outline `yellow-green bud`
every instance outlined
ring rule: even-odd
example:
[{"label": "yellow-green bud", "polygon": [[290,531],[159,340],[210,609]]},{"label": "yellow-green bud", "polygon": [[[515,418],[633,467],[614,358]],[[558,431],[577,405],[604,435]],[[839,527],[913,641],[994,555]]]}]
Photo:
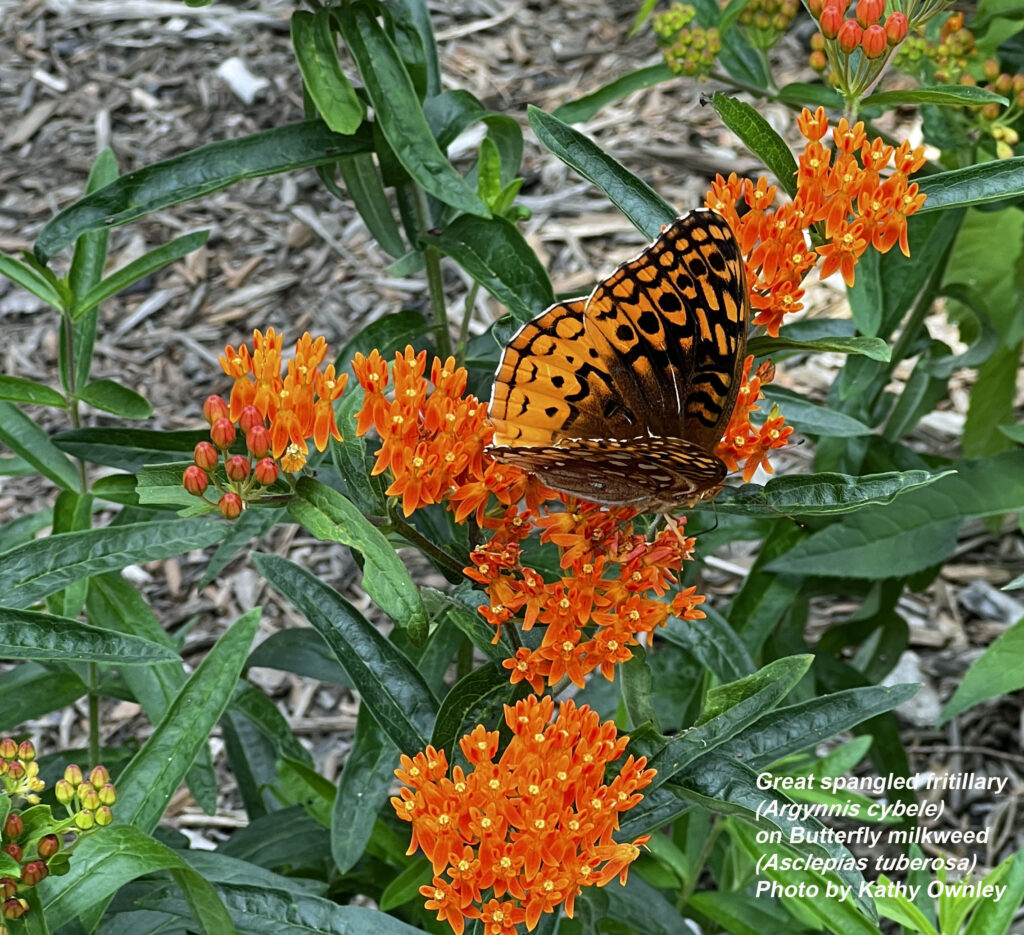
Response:
[{"label": "yellow-green bud", "polygon": [[72,802],[74,797],[74,786],[66,779],[62,778],[57,781],[54,786],[54,793],[56,798],[59,803],[66,806]]},{"label": "yellow-green bud", "polygon": [[99,802],[103,805],[108,806],[115,804],[117,798],[116,787],[111,783],[107,781],[98,791]]},{"label": "yellow-green bud", "polygon": [[90,783],[82,783],[78,788],[77,792],[80,803],[84,808],[92,810],[98,808],[101,803],[96,789]]},{"label": "yellow-green bud", "polygon": [[69,764],[64,771],[64,779],[69,782],[72,786],[76,787],[84,781],[83,773],[80,767],[76,764]]},{"label": "yellow-green bud", "polygon": [[9,737],[5,737],[0,742],[0,757],[9,761],[17,757],[18,746],[15,740]]},{"label": "yellow-green bud", "polygon": [[95,821],[97,826],[104,827],[110,824],[113,820],[113,815],[112,811],[109,807],[104,805],[97,809],[95,813]]},{"label": "yellow-green bud", "polygon": [[94,787],[98,788],[111,780],[108,770],[103,765],[97,765],[89,772],[89,781]]},{"label": "yellow-green bud", "polygon": [[26,763],[34,760],[36,756],[36,752],[34,746],[31,741],[25,740],[18,746],[18,757]]},{"label": "yellow-green bud", "polygon": [[83,809],[74,816],[74,822],[76,827],[83,831],[90,830],[95,824],[93,812],[88,809]]}]

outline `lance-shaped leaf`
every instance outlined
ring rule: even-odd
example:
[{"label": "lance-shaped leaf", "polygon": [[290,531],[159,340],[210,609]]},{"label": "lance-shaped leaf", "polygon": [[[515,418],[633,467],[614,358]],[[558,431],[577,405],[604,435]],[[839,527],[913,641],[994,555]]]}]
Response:
[{"label": "lance-shaped leaf", "polygon": [[269,582],[295,605],[324,638],[360,695],[361,699],[393,743],[402,751],[414,753],[427,745],[437,712],[437,702],[422,676],[410,660],[339,594],[308,571],[280,556],[256,553],[253,557],[256,566]]},{"label": "lance-shaped leaf", "polygon": [[773,174],[783,190],[792,197],[796,194],[797,185],[796,181],[797,163],[787,144],[754,107],[723,92],[716,92],[711,102],[722,120],[742,141],[753,154],[758,157]]},{"label": "lance-shaped leaf", "polygon": [[418,590],[404,564],[380,531],[367,520],[351,501],[327,486],[309,477],[302,477],[297,486],[299,496],[290,501],[288,509],[292,516],[318,538],[339,542],[358,550],[364,558],[363,588],[396,624],[408,630],[413,641],[421,641],[426,637],[427,617]]}]

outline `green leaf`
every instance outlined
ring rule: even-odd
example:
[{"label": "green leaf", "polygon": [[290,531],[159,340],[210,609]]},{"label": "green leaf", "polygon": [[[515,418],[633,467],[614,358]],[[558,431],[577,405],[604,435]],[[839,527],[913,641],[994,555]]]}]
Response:
[{"label": "green leaf", "polygon": [[890,503],[898,496],[911,490],[932,484],[954,473],[950,470],[935,472],[917,470],[859,476],[831,473],[804,475],[789,475],[773,478],[762,488],[755,485],[743,485],[737,488],[725,488],[714,503],[718,512],[767,515],[809,516],[851,512],[865,507]]},{"label": "green leaf", "polygon": [[982,106],[992,102],[1005,106],[1009,103],[1003,96],[981,87],[960,85],[943,85],[932,87],[921,87],[912,89],[884,91],[870,95],[860,103],[863,108],[878,106],[888,108],[912,104],[921,104],[944,105],[961,107]]},{"label": "green leaf", "polygon": [[[132,826],[113,825],[80,841],[76,846],[70,871],[64,876],[51,876],[38,885],[47,921],[55,930],[116,893],[121,887],[140,876],[162,870],[168,870],[184,894],[201,931],[210,935],[234,935],[235,931],[232,921],[212,886],[175,851]],[[122,786],[118,780],[119,806]]]},{"label": "green leaf", "polygon": [[670,617],[665,628],[657,633],[670,642],[687,650],[722,682],[730,682],[753,673],[755,667],[746,647],[722,615],[710,609],[706,619],[697,623]]},{"label": "green leaf", "polygon": [[209,438],[209,431],[166,431],[106,427],[77,429],[57,433],[52,439],[55,446],[73,456],[92,463],[106,465],[130,472],[136,472],[148,465],[182,461],[191,457],[196,444]]},{"label": "green leaf", "polygon": [[30,380],[0,374],[0,400],[65,408],[69,404],[63,395],[47,386]]},{"label": "green leaf", "polygon": [[337,868],[343,874],[352,869],[362,856],[371,837],[378,810],[387,803],[399,757],[400,752],[384,733],[366,708],[361,708],[358,715],[354,737],[339,781],[331,819],[331,853]]},{"label": "green leaf", "polygon": [[380,176],[372,156],[367,153],[342,158],[338,160],[338,168],[352,201],[371,234],[383,250],[396,259],[407,251],[381,181]]},{"label": "green leaf", "polygon": [[893,686],[858,687],[834,692],[768,712],[753,725],[737,734],[720,748],[721,755],[742,761],[752,768],[760,769],[797,752],[808,749],[877,715],[892,710],[910,699],[920,688],[915,684],[902,684]]},{"label": "green leaf", "polygon": [[651,788],[658,788],[695,760],[702,758],[715,748],[729,740],[745,728],[759,720],[767,711],[779,704],[809,669],[814,656],[804,654],[775,660],[753,674],[744,678],[718,687],[709,692],[706,702],[707,707],[700,724],[675,737],[651,760],[650,766],[658,771]]},{"label": "green leaf", "polygon": [[259,644],[250,655],[245,668],[264,667],[285,671],[320,681],[336,684],[351,688],[350,681],[321,635],[314,628],[291,628],[278,631]]},{"label": "green leaf", "polygon": [[341,68],[336,42],[331,27],[331,14],[329,8],[320,8],[315,13],[299,10],[293,11],[290,22],[292,45],[306,87],[320,115],[331,130],[343,134],[352,134],[359,128],[364,116],[364,108],[350,81]]},{"label": "green leaf", "polygon": [[280,556],[255,553],[252,560],[269,582],[295,605],[326,640],[375,719],[395,745],[404,752],[422,750],[427,744],[437,711],[437,704],[432,693],[413,663],[393,644],[388,641],[343,597],[306,570]]},{"label": "green leaf", "polygon": [[296,491],[299,495],[289,502],[288,512],[315,536],[325,540],[339,542],[358,550],[365,560],[362,586],[379,607],[399,626],[405,628],[414,642],[422,642],[426,637],[427,617],[416,587],[404,564],[387,540],[348,499],[325,485],[309,477],[299,479]]},{"label": "green leaf", "polygon": [[0,401],[0,441],[35,468],[41,474],[60,487],[70,490],[80,490],[81,478],[76,469],[64,454],[58,450],[43,430],[15,405]]},{"label": "green leaf", "polygon": [[[768,867],[759,872],[784,888],[792,883],[812,890],[813,895],[781,898],[784,903],[808,913],[823,927],[835,935],[882,935],[876,923],[878,917],[872,899],[859,891],[865,880],[857,870],[835,871],[827,876],[812,869],[776,869]],[[720,792],[731,807],[725,811],[740,816],[746,821],[730,823],[729,836],[739,840],[750,861],[756,862],[766,853],[766,846],[755,840],[755,830],[764,823],[775,824],[783,833],[783,841],[790,841],[796,827],[826,830],[815,818],[801,823],[782,818],[750,822],[751,813],[756,811],[758,798],[777,798],[755,788],[750,781],[753,773],[740,763],[715,763],[718,768],[693,779],[700,797],[716,797]],[[794,851],[807,854],[821,853],[836,859],[850,859],[852,855],[844,846],[829,842],[815,845],[771,845],[771,851],[793,856]],[[847,898],[841,900],[826,894],[829,876],[838,876],[850,890]]]},{"label": "green leaf", "polygon": [[86,232],[121,225],[162,208],[204,196],[242,180],[302,168],[332,163],[340,157],[369,151],[372,145],[369,129],[350,136],[333,133],[322,121],[314,120],[275,128],[237,139],[212,143],[130,173],[62,210],[43,228],[34,246],[35,255],[44,262]]},{"label": "green leaf", "polygon": [[1024,618],[1000,635],[970,667],[951,698],[944,707],[939,721],[940,725],[968,709],[986,700],[1024,687]]},{"label": "green leaf", "polygon": [[118,798],[115,816],[118,824],[129,824],[149,834],[155,829],[168,803],[232,697],[248,651],[259,625],[260,611],[259,607],[241,616],[220,638],[182,688],[151,736],[117,779]]},{"label": "green leaf", "polygon": [[953,553],[958,526],[967,517],[997,515],[1024,509],[1024,451],[1010,451],[980,461],[955,463],[957,473],[943,477],[935,483],[901,497],[897,508],[869,507],[839,523],[815,533],[769,565],[767,570],[829,577],[886,578],[912,574],[943,562]]},{"label": "green leaf", "polygon": [[0,254],[0,274],[21,286],[41,300],[55,309],[63,309],[63,303],[60,296],[51,284],[41,276],[30,266],[6,255]]},{"label": "green leaf", "polygon": [[835,352],[853,355],[861,355],[880,362],[889,362],[891,354],[888,344],[880,338],[860,336],[850,337],[830,337],[803,341],[789,338],[783,333],[777,338],[763,336],[751,338],[748,343],[747,350],[756,357],[769,357],[781,351],[792,350],[811,353]]},{"label": "green leaf", "polygon": [[481,285],[500,302],[520,321],[529,321],[554,302],[554,294],[546,272],[518,229],[511,222],[499,217],[484,219],[462,214],[438,234],[427,235],[424,239],[441,252],[454,259]]},{"label": "green leaf", "polygon": [[0,591],[7,606],[26,607],[82,578],[121,569],[129,564],[176,556],[196,548],[203,548],[220,540],[226,531],[224,524],[210,519],[177,519],[168,521],[154,521],[54,535],[22,545],[0,555]]},{"label": "green leaf", "polygon": [[355,61],[374,112],[377,124],[401,165],[424,190],[455,209],[484,217],[489,217],[489,211],[454,168],[439,147],[428,125],[411,79],[394,45],[377,21],[375,8],[361,3],[344,6],[336,11],[344,39]]},{"label": "green leaf", "polygon": [[432,746],[448,751],[450,760],[455,753],[460,738],[478,724],[495,727],[503,723],[504,705],[513,703],[523,692],[521,687],[509,683],[508,672],[499,661],[493,661],[472,671],[459,680],[446,695],[438,712],[431,738]]},{"label": "green leaf", "polygon": [[208,501],[196,497],[188,493],[182,485],[183,472],[193,461],[146,466],[137,475],[136,490],[139,504],[146,506],[165,506],[182,507],[180,515],[199,515],[203,513],[213,514],[216,508]]},{"label": "green leaf", "polygon": [[958,206],[966,206],[1007,199],[1016,199],[1024,195],[1024,155],[1007,159],[994,161],[924,177],[918,181],[920,191],[926,194],[927,198],[917,214],[944,210]]},{"label": "green leaf", "polygon": [[152,406],[143,396],[113,380],[103,379],[94,381],[82,388],[78,394],[79,398],[87,404],[103,411],[112,413],[127,419],[146,419],[152,414]]},{"label": "green leaf", "polygon": [[602,107],[631,93],[663,82],[672,80],[676,77],[665,63],[660,63],[635,70],[623,75],[594,92],[561,105],[552,112],[552,116],[566,124],[573,124],[587,121],[597,113]]},{"label": "green leaf", "polygon": [[[104,625],[121,633],[142,638],[171,648],[175,646],[174,640],[167,634],[145,600],[118,571],[90,578],[86,607],[90,621],[102,621]],[[121,675],[152,724],[158,724],[162,720],[168,708],[187,680],[181,659],[176,656],[173,663],[128,668]],[[195,799],[208,814],[214,814],[217,802],[217,785],[209,748],[204,744],[185,779]]]},{"label": "green leaf", "polygon": [[772,385],[763,386],[763,393],[770,403],[779,405],[787,422],[800,432],[831,437],[853,437],[871,434],[871,428],[862,422],[843,412],[809,402],[802,396],[792,391]]},{"label": "green leaf", "polygon": [[0,674],[0,730],[10,730],[24,722],[64,708],[86,694],[88,690],[77,674],[70,672],[55,672],[34,662],[26,662],[17,665]]},{"label": "green leaf", "polygon": [[712,99],[712,104],[725,125],[736,134],[752,153],[759,158],[777,179],[782,189],[792,197],[796,194],[796,181],[797,165],[792,153],[785,142],[755,108],[722,92],[716,92]]},{"label": "green leaf", "polygon": [[177,238],[148,252],[115,271],[91,288],[83,295],[76,299],[72,309],[72,317],[77,320],[108,298],[165,266],[180,259],[205,244],[210,234],[210,230],[201,230]]},{"label": "green leaf", "polygon": [[[252,884],[243,882],[217,883],[214,888],[229,910],[239,930],[247,935],[424,935],[424,931],[376,909],[353,905],[341,905],[330,899],[298,891],[292,879],[280,878],[284,881],[279,889],[269,889],[263,882]],[[163,900],[152,905],[165,911],[175,911],[174,901]]]},{"label": "green leaf", "polygon": [[832,88],[821,84],[814,84],[802,82],[791,82],[780,88],[776,95],[776,99],[784,103],[794,104],[811,108],[823,106],[831,110],[842,111],[844,104],[841,95]]},{"label": "green leaf", "polygon": [[412,861],[401,873],[391,879],[381,894],[379,902],[381,911],[386,912],[410,902],[419,897],[419,887],[430,884],[432,877],[431,864],[425,857],[421,856]]},{"label": "green leaf", "polygon": [[581,175],[601,189],[646,237],[653,240],[665,226],[671,224],[677,216],[676,210],[650,187],[601,150],[595,143],[557,118],[533,106],[528,106],[528,115],[530,123],[541,144]]},{"label": "green leaf", "polygon": [[998,872],[1008,866],[1004,875],[999,876],[999,883],[1007,888],[1001,900],[983,900],[973,914],[964,931],[964,935],[1003,935],[1008,932],[1018,908],[1024,900],[1024,850],[1020,850],[1005,860],[992,872],[983,879],[983,883],[993,882]]},{"label": "green leaf", "polygon": [[88,625],[70,618],[0,606],[0,657],[13,659],[62,660],[123,665],[148,665],[161,662],[180,661],[175,651],[150,640]]}]

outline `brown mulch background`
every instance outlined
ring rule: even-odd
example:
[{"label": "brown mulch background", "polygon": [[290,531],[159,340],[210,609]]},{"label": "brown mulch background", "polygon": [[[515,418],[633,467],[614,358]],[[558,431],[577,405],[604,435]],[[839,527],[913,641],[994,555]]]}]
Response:
[{"label": "brown mulch background", "polygon": [[[200,145],[303,119],[300,82],[288,39],[289,2],[220,3],[196,9],[171,0],[0,0],[0,250],[13,255],[28,248],[46,219],[79,196],[97,151],[112,146],[123,173]],[[274,326],[293,340],[306,329],[325,334],[333,349],[375,316],[426,303],[424,279],[395,277],[350,205],[330,197],[312,170],[247,182],[111,231],[111,264],[115,269],[185,231],[211,229],[206,247],[104,304],[92,376],[116,378],[141,391],[155,406],[149,428],[197,428],[203,397],[229,388],[215,358],[225,343],[244,341],[253,327]],[[911,647],[894,681],[923,680],[926,687],[901,717],[914,769],[1009,774],[1012,793],[995,802],[986,796],[957,796],[946,821],[1001,828],[984,860],[990,864],[1024,844],[1024,825],[1016,809],[1024,783],[1020,694],[981,705],[940,731],[930,726],[969,664],[1024,611],[1020,600],[997,589],[1021,572],[1024,542],[1013,526],[1000,536],[976,522],[964,528],[959,552],[927,592],[906,595],[899,606],[912,628]],[[566,0],[555,2],[464,1],[432,5],[447,87],[468,89],[490,107],[524,121],[528,102],[549,110],[635,68],[659,61],[649,31],[624,38],[637,8],[633,0]],[[757,166],[699,99],[719,85],[679,81],[642,91],[606,107],[585,128],[609,152],[682,210],[699,203],[715,171],[757,172]],[[541,149],[527,131],[522,202],[535,212],[522,229],[561,291],[584,291],[641,245],[641,237],[603,195]],[[201,590],[205,556],[192,554],[129,572],[168,628],[199,617],[187,640],[191,651],[202,651],[241,611],[263,604],[263,635],[300,622],[241,558]],[[264,668],[253,672],[331,778],[343,760],[357,705],[350,693]],[[0,278],[3,373],[55,382],[57,318],[34,297]],[[301,562],[366,608],[357,570],[349,557],[289,526],[277,528],[262,545]],[[167,818],[194,837],[216,842],[245,819],[226,777],[217,816],[204,816],[183,792]],[[927,450],[956,455],[972,373],[955,382],[948,405],[921,423],[916,440]],[[27,726],[46,750],[85,746],[85,703]],[[821,355],[781,366],[779,381],[821,399],[844,358]],[[18,517],[52,503],[54,489],[34,478],[1,478],[0,519]],[[741,544],[710,559],[706,583],[714,601],[736,590],[755,555]],[[148,725],[133,704],[108,707],[103,737],[146,736]],[[220,64],[237,56],[260,86],[247,104],[217,75]],[[844,315],[842,283],[825,282],[809,291],[810,314]],[[808,79],[806,53],[791,36],[775,52],[784,79]],[[856,608],[833,600],[813,606],[813,636]],[[779,131],[794,137],[793,114],[773,103],[758,108]],[[809,470],[809,444],[779,455],[778,470]],[[467,278],[449,264],[445,278],[452,306],[461,308]],[[478,299],[474,325],[480,331],[502,311],[488,296]],[[956,334],[939,314],[931,324],[953,344]],[[51,411],[38,413],[50,431],[66,427]],[[99,413],[88,413],[88,424],[114,424]],[[67,252],[53,266],[65,272]]]}]

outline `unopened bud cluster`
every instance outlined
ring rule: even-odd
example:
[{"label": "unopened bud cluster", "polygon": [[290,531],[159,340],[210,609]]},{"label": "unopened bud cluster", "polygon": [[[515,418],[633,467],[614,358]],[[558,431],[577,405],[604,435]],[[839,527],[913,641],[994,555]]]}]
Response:
[{"label": "unopened bud cluster", "polygon": [[[721,39],[718,29],[692,25],[697,11],[692,7],[678,3],[654,18],[654,30],[662,47],[666,63],[674,74],[706,79],[721,48]],[[776,3],[780,0],[765,0],[770,3]]]},{"label": "unopened bud cluster", "polygon": [[[111,807],[116,800],[116,791],[105,768],[97,765],[86,778],[79,766],[69,765],[54,789],[57,800],[66,808],[68,818],[56,819],[48,805],[39,804],[39,794],[46,786],[38,776],[39,769],[33,744],[29,741],[18,742],[10,737],[0,740],[0,781],[3,787],[0,796],[0,813],[5,816],[0,824],[0,850],[19,866],[16,872],[10,871],[10,862],[5,865],[5,875],[0,876],[0,916],[7,921],[21,919],[31,907],[24,893],[51,874],[61,875],[67,872],[69,853],[81,835],[110,824],[113,819]],[[0,923],[0,935],[7,935],[6,927]]]},{"label": "unopened bud cluster", "polygon": [[[185,470],[182,483],[188,492],[205,500],[207,490],[212,485],[220,494],[215,506],[228,519],[238,518],[247,502],[260,498],[264,491],[278,479],[280,472],[279,462],[272,457],[272,443],[265,419],[252,404],[243,408],[236,423],[231,420],[229,406],[221,396],[212,395],[204,402],[203,413],[210,425],[210,441],[199,442],[194,449],[194,463]],[[289,465],[294,455],[287,449],[280,461],[285,470],[301,470],[305,457],[301,458],[302,464]],[[244,437],[246,453],[230,453],[240,430]]]},{"label": "unopened bud cluster", "polygon": [[909,25],[906,14],[898,10],[886,14],[886,0],[858,0],[852,5],[846,0],[809,0],[808,8],[818,23],[820,33],[813,39],[810,65],[821,72],[831,65],[831,79],[846,97],[858,97],[876,81],[892,52],[907,36]]},{"label": "unopened bud cluster", "polygon": [[[737,17],[736,22],[750,43],[756,48],[769,49],[779,41],[801,8],[800,0],[752,0],[746,4]],[[726,7],[728,0],[721,4]]]},{"label": "unopened bud cluster", "polygon": [[940,28],[936,43],[921,37],[913,37],[906,42],[894,60],[896,66],[918,78],[923,83],[956,84],[963,86],[980,86],[1009,100],[1008,106],[995,102],[960,109],[962,116],[993,141],[996,158],[1008,158],[1015,155],[1014,147],[1020,142],[1019,131],[1013,126],[1024,112],[1024,73],[1011,74],[1003,70],[999,61],[993,58],[984,59],[976,45],[974,32],[965,25],[963,13],[958,12],[950,15]]}]

